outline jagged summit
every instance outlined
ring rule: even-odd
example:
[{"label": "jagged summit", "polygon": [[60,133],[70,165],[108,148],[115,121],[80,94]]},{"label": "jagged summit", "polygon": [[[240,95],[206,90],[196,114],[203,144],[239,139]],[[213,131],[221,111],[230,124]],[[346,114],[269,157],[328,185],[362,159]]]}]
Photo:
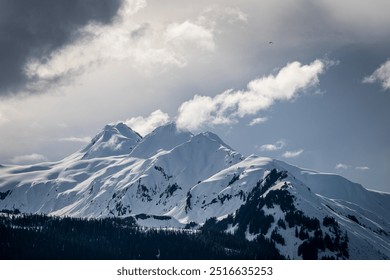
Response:
[{"label": "jagged summit", "polygon": [[82,158],[86,159],[102,157],[129,154],[132,150],[142,138],[138,133],[134,131],[123,123],[119,122],[120,123],[106,125],[91,141],[81,152],[84,154]]}]

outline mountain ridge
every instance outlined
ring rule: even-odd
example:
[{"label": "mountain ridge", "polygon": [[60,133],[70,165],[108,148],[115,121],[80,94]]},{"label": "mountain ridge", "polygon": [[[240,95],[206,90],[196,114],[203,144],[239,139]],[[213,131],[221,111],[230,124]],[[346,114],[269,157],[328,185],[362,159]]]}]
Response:
[{"label": "mountain ridge", "polygon": [[[17,210],[24,213],[39,213],[60,216],[91,218],[118,217],[134,217],[139,225],[148,227],[195,228],[205,227],[241,235],[250,240],[261,237],[275,240],[275,245],[285,257],[297,259],[304,257],[308,246],[312,248],[314,244],[322,244],[317,250],[316,257],[379,259],[390,259],[390,194],[373,192],[338,175],[321,173],[299,168],[278,160],[253,155],[246,157],[235,151],[212,132],[199,133],[195,135],[188,131],[178,130],[174,122],[161,126],[143,137],[121,122],[107,126],[94,137],[86,147],[61,161],[53,163],[44,163],[27,166],[3,166],[0,170],[0,210]],[[345,244],[350,247],[347,255]]]}]

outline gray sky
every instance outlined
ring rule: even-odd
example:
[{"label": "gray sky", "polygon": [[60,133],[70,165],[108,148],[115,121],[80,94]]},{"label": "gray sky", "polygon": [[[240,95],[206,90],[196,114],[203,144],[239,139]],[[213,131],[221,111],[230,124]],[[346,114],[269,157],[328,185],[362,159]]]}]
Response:
[{"label": "gray sky", "polygon": [[214,1],[144,0],[108,1],[98,0],[30,1],[0,0],[0,164],[25,164],[49,160],[58,160],[83,147],[105,124],[122,120],[143,134],[171,119],[194,131],[209,130],[216,132],[230,145],[246,155],[254,153],[284,160],[292,164],[324,172],[338,173],[369,188],[390,192],[390,185],[386,179],[390,167],[389,120],[390,86],[389,19],[390,2],[385,0],[365,1],[298,0],[294,1]]}]

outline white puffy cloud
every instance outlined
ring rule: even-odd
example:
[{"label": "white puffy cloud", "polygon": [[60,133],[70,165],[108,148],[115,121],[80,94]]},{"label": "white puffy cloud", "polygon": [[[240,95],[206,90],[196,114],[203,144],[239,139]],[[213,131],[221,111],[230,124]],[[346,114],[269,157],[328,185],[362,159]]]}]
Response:
[{"label": "white puffy cloud", "polygon": [[181,104],[178,111],[177,123],[179,127],[196,130],[206,124],[216,125],[221,124],[230,124],[247,115],[253,115],[268,108],[277,101],[286,101],[291,100],[298,96],[299,92],[319,83],[318,76],[323,73],[328,63],[320,60],[316,60],[306,66],[297,61],[289,63],[284,67],[275,75],[271,75],[252,80],[247,84],[247,89],[238,91],[228,90],[213,97],[196,95],[192,99]]},{"label": "white puffy cloud", "polygon": [[10,160],[12,163],[17,164],[28,164],[41,162],[49,160],[43,155],[35,153],[34,153],[33,154],[23,155],[16,156]]},{"label": "white puffy cloud", "polygon": [[364,83],[373,83],[377,82],[381,84],[383,88],[383,89],[387,90],[390,89],[390,60],[389,60],[384,63],[369,76],[365,77],[363,80]]},{"label": "white puffy cloud", "polygon": [[159,126],[163,125],[169,122],[170,119],[168,114],[161,111],[161,110],[157,110],[153,112],[147,117],[146,118],[141,116],[131,118],[125,121],[125,124],[132,128],[134,130],[142,135],[146,135],[152,131]]},{"label": "white puffy cloud", "polygon": [[259,150],[262,151],[275,151],[283,149],[286,145],[286,143],[284,141],[280,140],[273,144],[265,144],[259,147]]},{"label": "white puffy cloud", "polygon": [[208,29],[205,27],[194,23],[187,20],[182,23],[175,23],[171,24],[167,27],[165,35],[167,42],[171,42],[176,45],[179,44],[185,44],[187,43],[194,44],[204,50],[213,51],[215,47],[215,44],[213,36],[212,30]]},{"label": "white puffy cloud", "polygon": [[298,156],[302,154],[304,150],[302,149],[294,151],[287,151],[284,153],[283,153],[282,157],[287,158],[293,158]]}]

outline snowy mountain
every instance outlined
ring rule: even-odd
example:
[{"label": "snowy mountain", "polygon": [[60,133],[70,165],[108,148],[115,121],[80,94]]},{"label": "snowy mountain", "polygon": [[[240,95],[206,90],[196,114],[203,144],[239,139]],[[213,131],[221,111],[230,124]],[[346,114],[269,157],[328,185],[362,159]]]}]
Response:
[{"label": "snowy mountain", "polygon": [[94,218],[133,216],[139,225],[149,227],[187,228],[216,230],[244,236],[249,240],[264,238],[272,240],[281,254],[288,258],[390,259],[390,194],[371,191],[338,175],[320,173],[299,168],[277,160],[255,156],[244,157],[226,144],[216,135],[210,132],[195,134],[177,129],[173,122],[162,126],[143,137],[122,123],[108,125],[83,149],[58,162],[37,164],[28,166],[0,166],[0,209],[30,213],[41,213],[59,216]]},{"label": "snowy mountain", "polygon": [[83,159],[89,159],[93,158],[110,156],[119,155],[125,155],[129,153],[140,141],[142,137],[124,124],[123,123],[119,123],[115,125],[106,125],[103,130],[92,139],[91,143],[84,148],[81,152],[84,153]]}]

